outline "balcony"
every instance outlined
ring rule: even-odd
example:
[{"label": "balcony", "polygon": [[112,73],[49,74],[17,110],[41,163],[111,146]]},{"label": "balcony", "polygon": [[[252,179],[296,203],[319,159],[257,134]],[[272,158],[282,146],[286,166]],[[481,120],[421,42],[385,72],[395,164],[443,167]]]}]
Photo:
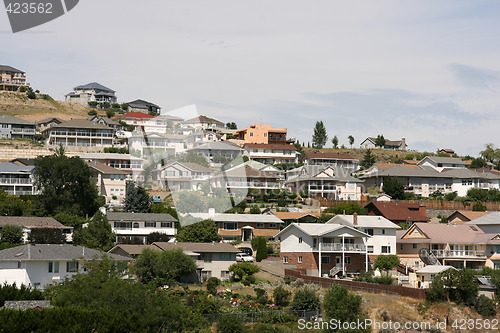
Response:
[{"label": "balcony", "polygon": [[310,185],[309,187],[309,191],[336,191],[337,189],[335,185]]},{"label": "balcony", "polygon": [[[346,244],[338,243],[321,243],[321,251],[324,252],[362,252],[366,252],[366,247],[364,244],[354,243],[355,244],[349,243],[344,243]],[[319,251],[319,247],[315,247],[314,249],[315,251]]]},{"label": "balcony", "polygon": [[229,181],[231,182],[226,182],[226,188],[245,188],[266,189],[276,189],[280,188],[280,187],[279,183],[261,182],[243,182]]},{"label": "balcony", "polygon": [[25,134],[34,135],[36,133],[35,130],[36,129],[20,128],[12,128],[11,130],[12,134]]},{"label": "balcony", "polygon": [[5,192],[9,195],[31,195],[34,193],[31,191],[25,191],[15,190],[17,191],[11,190],[5,190]]},{"label": "balcony", "polygon": [[0,178],[0,184],[27,184],[31,185],[32,184],[32,180],[28,178]]},{"label": "balcony", "polygon": [[482,258],[486,258],[486,254],[485,251],[465,250],[431,250],[431,251],[436,257],[441,258],[454,257],[461,258],[465,257]]}]

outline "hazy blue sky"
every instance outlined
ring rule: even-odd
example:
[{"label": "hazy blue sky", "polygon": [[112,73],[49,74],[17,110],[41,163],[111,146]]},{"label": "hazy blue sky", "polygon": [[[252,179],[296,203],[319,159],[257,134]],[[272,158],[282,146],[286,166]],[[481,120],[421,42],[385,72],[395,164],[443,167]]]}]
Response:
[{"label": "hazy blue sky", "polygon": [[487,142],[500,143],[500,2],[496,1],[254,1],[81,0],[78,6],[59,19],[26,32],[11,34],[4,8],[0,13],[0,62],[25,70],[32,85],[59,100],[76,85],[96,81],[116,90],[121,102],[141,98],[157,103],[166,111],[195,103],[199,113],[214,117],[222,121],[236,121],[240,128],[259,121],[278,127],[287,127],[291,137],[310,142],[315,120],[324,120],[329,136],[338,135],[341,144],[347,144],[347,136],[353,134],[357,144],[366,137],[382,134],[389,139],[406,138],[410,148],[434,151],[438,148],[452,148],[461,154],[477,154]]}]

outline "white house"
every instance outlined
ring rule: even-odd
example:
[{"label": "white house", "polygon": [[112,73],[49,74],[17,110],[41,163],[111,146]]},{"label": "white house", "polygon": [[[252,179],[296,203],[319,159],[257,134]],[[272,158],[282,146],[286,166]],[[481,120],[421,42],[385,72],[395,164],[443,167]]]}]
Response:
[{"label": "white house", "polygon": [[266,144],[256,143],[245,143],[244,147],[245,153],[252,160],[257,161],[262,163],[273,164],[281,163],[286,164],[290,164],[297,163],[298,157],[297,150],[295,146],[291,144],[281,143],[270,143]]},{"label": "white house", "polygon": [[208,183],[208,179],[212,173],[211,169],[195,163],[181,162],[175,161],[158,169],[153,171],[153,179],[159,184],[162,189],[194,191],[201,189],[202,184]]},{"label": "white house", "polygon": [[467,163],[458,158],[454,157],[447,157],[429,156],[425,156],[422,160],[417,163],[418,166],[423,167],[429,167],[440,172],[444,169],[453,168],[466,168]]},{"label": "white house", "polygon": [[51,217],[18,216],[0,216],[0,229],[6,225],[13,225],[22,227],[23,231],[23,241],[26,242],[28,241],[28,237],[32,229],[44,228],[57,229],[62,231],[66,238],[66,242],[72,242],[73,227],[69,226],[65,226],[53,218]]},{"label": "white house", "polygon": [[173,134],[150,133],[145,135],[135,132],[129,139],[129,147],[132,151],[136,151],[142,156],[148,156],[156,152],[164,155],[165,156],[174,156],[185,151],[185,145],[184,141],[185,137],[181,135]]},{"label": "white house", "polygon": [[334,276],[340,273],[344,275],[350,274],[355,275],[368,271],[369,267],[369,258],[367,248],[367,240],[372,236],[348,225],[338,224],[298,223],[292,223],[275,235],[280,241],[280,257],[285,265],[292,265],[297,268],[306,270],[308,275],[313,275],[320,276],[327,275]]},{"label": "white house", "polygon": [[96,82],[92,82],[87,84],[74,87],[74,91],[69,93],[65,95],[66,99],[66,102],[75,103],[79,103],[87,107],[89,102],[98,102],[102,103],[106,102],[111,103],[117,103],[117,98],[115,94],[115,91]]},{"label": "white house", "polygon": [[0,162],[0,189],[3,189],[7,194],[12,195],[28,195],[37,194],[37,191],[33,183],[34,177],[34,166],[26,166],[20,165],[10,162]]},{"label": "white house", "polygon": [[[385,144],[383,148],[386,149],[406,150],[407,147],[405,138],[400,139],[402,140],[385,140]],[[360,148],[369,149],[377,148],[376,142],[377,138],[373,137],[368,137],[360,143]]]},{"label": "white house", "polygon": [[[17,286],[24,285],[41,289],[45,289],[47,286],[60,283],[66,278],[70,278],[80,272],[84,272],[84,262],[92,260],[98,260],[106,253],[88,248],[69,244],[27,244],[0,251],[0,284],[7,283],[11,284],[15,282]],[[130,261],[131,259],[123,256],[112,254],[107,254],[108,258],[115,261]]]},{"label": "white house", "polygon": [[167,121],[163,118],[154,116],[146,113],[138,112],[131,112],[126,114],[119,117],[119,120],[124,122],[129,125],[133,127],[136,131],[148,133],[154,133],[167,134]]},{"label": "white house", "polygon": [[117,243],[121,243],[126,240],[132,240],[135,238],[139,238],[144,243],[146,243],[146,238],[150,233],[157,232],[164,234],[172,238],[175,236],[176,232],[175,223],[178,221],[169,214],[151,213],[134,213],[112,212],[107,212],[106,215],[113,231],[117,236]]},{"label": "white house", "polygon": [[396,254],[396,230],[401,229],[398,225],[381,216],[377,216],[359,215],[355,214],[353,215],[338,215],[329,220],[326,224],[338,224],[347,225],[363,232],[371,236],[366,243],[367,251],[372,259],[379,255]]}]

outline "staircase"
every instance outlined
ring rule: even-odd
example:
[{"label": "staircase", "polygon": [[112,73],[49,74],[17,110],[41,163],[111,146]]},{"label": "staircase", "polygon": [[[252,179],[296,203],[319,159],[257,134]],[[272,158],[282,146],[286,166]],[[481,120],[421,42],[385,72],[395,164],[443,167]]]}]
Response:
[{"label": "staircase", "polygon": [[339,264],[337,265],[330,270],[330,276],[334,276],[340,272],[341,270],[342,272],[342,266],[343,265]]},{"label": "staircase", "polygon": [[437,258],[433,252],[425,248],[421,248],[423,249],[420,249],[419,254],[420,259],[427,265],[442,265],[440,261]]}]

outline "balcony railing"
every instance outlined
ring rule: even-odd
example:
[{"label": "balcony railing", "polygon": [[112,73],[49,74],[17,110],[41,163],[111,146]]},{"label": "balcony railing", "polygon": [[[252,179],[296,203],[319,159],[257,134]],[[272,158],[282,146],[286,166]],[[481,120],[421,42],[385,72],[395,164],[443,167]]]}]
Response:
[{"label": "balcony railing", "polygon": [[465,250],[431,250],[432,253],[437,257],[486,257],[485,251]]},{"label": "balcony railing", "polygon": [[35,129],[28,129],[12,128],[11,131],[14,134],[35,134]]},{"label": "balcony railing", "polygon": [[11,190],[6,190],[5,192],[9,195],[31,195],[32,193],[32,191],[25,191],[15,190],[17,191]]},{"label": "balcony railing", "polygon": [[[366,246],[363,244],[353,243],[355,244],[348,243],[344,244],[340,243],[322,243],[321,246],[321,251],[325,251],[325,252],[329,251],[340,252],[344,251],[351,252],[366,252]],[[318,245],[315,249],[317,252],[319,249]]]},{"label": "balcony railing", "polygon": [[226,187],[234,187],[255,188],[280,188],[280,187],[279,183],[275,183],[257,182],[239,182],[229,181],[231,182],[226,182]]},{"label": "balcony railing", "polygon": [[32,180],[28,178],[0,178],[0,184],[32,184]]},{"label": "balcony railing", "polygon": [[310,191],[336,191],[336,186],[326,185],[310,185],[309,188]]}]

